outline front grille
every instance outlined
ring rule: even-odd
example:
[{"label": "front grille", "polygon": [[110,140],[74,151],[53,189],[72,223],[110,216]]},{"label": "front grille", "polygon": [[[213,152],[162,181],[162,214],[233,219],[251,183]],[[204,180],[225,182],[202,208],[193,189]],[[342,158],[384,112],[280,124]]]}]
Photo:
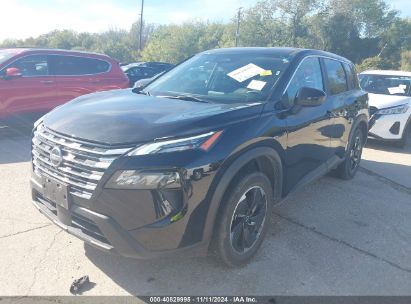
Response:
[{"label": "front grille", "polygon": [[[56,133],[41,124],[34,132],[32,143],[32,155],[34,172],[39,176],[48,176],[68,185],[71,194],[86,199],[90,199],[105,171],[115,159],[130,149],[130,147],[124,148],[125,147],[117,148],[80,141]],[[57,146],[62,151],[62,162],[57,167],[53,164],[50,158],[50,151]]]}]

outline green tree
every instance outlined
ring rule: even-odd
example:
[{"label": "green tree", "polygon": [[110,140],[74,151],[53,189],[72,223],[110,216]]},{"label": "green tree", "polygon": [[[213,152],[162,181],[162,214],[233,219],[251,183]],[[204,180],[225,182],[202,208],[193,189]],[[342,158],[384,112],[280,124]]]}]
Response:
[{"label": "green tree", "polygon": [[[250,8],[244,10],[241,16],[240,37],[240,46],[285,46],[321,49],[339,54],[365,67],[371,66],[396,69],[407,65],[408,53],[411,49],[411,19],[400,18],[397,11],[391,9],[385,0],[266,0],[258,2]],[[0,43],[0,47],[12,47],[23,46],[59,48],[92,51],[104,53],[124,62],[140,60],[156,60],[176,63],[198,52],[209,49],[234,46],[237,23],[237,16],[233,13],[233,18],[229,23],[213,22],[199,22],[193,21],[178,25],[174,24],[157,26],[144,23],[141,47],[139,38],[140,26],[139,19],[127,30],[111,29],[101,33],[79,33],[68,30],[50,32],[40,36],[19,40],[7,40]]]},{"label": "green tree", "polygon": [[401,69],[402,71],[406,71],[411,72],[411,50],[409,50],[401,53]]},{"label": "green tree", "polygon": [[411,19],[400,19],[398,18],[381,34],[379,46],[380,52],[379,51],[380,56],[386,59],[389,64],[391,68],[395,69],[400,68],[401,54],[404,51],[411,50]]},{"label": "green tree", "polygon": [[390,68],[389,64],[380,57],[376,56],[368,58],[367,58],[362,61],[357,67],[358,72],[362,72],[368,70],[377,70],[386,69]]},{"label": "green tree", "polygon": [[304,43],[308,33],[307,29],[308,25],[308,16],[314,13],[318,9],[323,6],[323,2],[319,0],[272,0],[274,6],[277,8],[280,15],[280,20],[281,20],[287,34],[288,39],[287,40],[289,46],[298,47],[302,46]]},{"label": "green tree", "polygon": [[150,40],[142,53],[142,59],[147,60],[164,61],[172,63],[177,63],[201,51],[219,47],[219,43],[224,32],[224,28],[221,24],[205,22],[187,22],[180,25],[164,25],[159,27],[153,34]]}]

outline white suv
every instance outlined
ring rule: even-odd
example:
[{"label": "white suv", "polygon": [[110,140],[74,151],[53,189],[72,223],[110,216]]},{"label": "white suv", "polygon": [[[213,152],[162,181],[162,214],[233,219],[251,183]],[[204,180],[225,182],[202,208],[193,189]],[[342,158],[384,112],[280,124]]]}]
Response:
[{"label": "white suv", "polygon": [[411,72],[394,71],[384,70],[363,71],[359,76],[361,88],[369,93],[369,107],[370,113],[369,136],[377,139],[393,141],[397,145],[403,147],[406,143],[408,126],[410,125],[411,117]]}]

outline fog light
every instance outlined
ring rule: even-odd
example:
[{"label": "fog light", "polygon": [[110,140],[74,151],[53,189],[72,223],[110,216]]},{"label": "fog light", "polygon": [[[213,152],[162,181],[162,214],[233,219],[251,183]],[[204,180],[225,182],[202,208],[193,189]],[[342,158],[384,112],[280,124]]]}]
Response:
[{"label": "fog light", "polygon": [[106,185],[106,188],[123,189],[167,189],[180,188],[181,186],[180,174],[177,172],[153,172],[145,171],[129,170],[124,171],[119,171],[115,173]]}]

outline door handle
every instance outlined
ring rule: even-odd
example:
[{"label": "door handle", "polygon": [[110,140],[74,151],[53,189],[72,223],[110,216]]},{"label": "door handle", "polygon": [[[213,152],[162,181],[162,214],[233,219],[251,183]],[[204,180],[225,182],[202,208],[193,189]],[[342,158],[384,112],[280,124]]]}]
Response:
[{"label": "door handle", "polygon": [[40,82],[43,84],[51,84],[55,82],[52,80],[45,80]]}]

